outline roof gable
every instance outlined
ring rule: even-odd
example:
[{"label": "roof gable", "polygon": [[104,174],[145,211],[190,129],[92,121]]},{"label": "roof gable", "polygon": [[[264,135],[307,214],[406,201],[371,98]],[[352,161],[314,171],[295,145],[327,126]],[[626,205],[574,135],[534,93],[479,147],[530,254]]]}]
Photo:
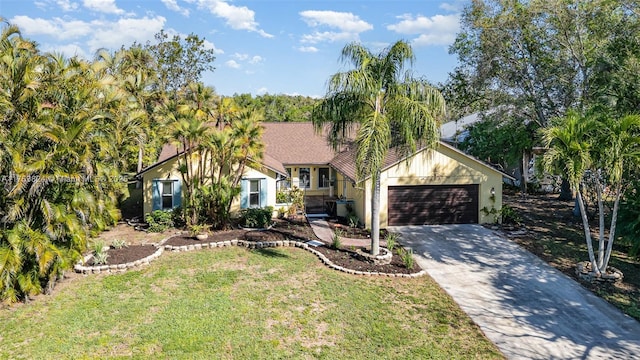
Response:
[{"label": "roof gable", "polygon": [[[356,150],[354,145],[346,150],[338,154],[331,160],[330,165],[352,181],[356,182],[357,176],[357,168],[354,160],[356,157]],[[381,170],[384,171],[399,163],[408,159],[423,151],[428,150],[424,147],[420,147],[413,153],[408,156],[403,156],[398,152],[391,148],[387,153]],[[440,140],[439,147],[444,147],[459,154],[470,161],[480,164],[483,168],[500,174],[506,177],[512,178],[510,175],[506,174],[478,159],[465,153],[454,147]],[[439,151],[437,146],[433,151]]]},{"label": "roof gable", "polygon": [[325,131],[321,134],[316,132],[314,126],[311,122],[267,122],[262,124],[264,128],[263,139],[266,154],[278,160],[285,165],[320,164],[328,164],[336,154],[327,140]]}]

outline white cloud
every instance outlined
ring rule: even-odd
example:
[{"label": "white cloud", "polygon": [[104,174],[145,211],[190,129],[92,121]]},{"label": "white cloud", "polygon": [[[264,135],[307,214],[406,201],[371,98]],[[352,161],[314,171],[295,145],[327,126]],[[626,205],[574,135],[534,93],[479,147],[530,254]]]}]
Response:
[{"label": "white cloud", "polygon": [[444,15],[436,15],[431,17],[427,17],[420,15],[415,16],[408,14],[397,17],[402,20],[396,24],[388,25],[387,29],[401,34],[418,35],[412,42],[416,45],[447,45],[453,42],[460,28],[460,14]]},{"label": "white cloud", "polygon": [[87,8],[95,11],[112,14],[123,14],[124,10],[118,8],[115,3],[115,0],[83,0],[83,5]]},{"label": "white cloud", "polygon": [[256,94],[260,95],[264,95],[264,94],[268,93],[268,88],[266,87],[263,87],[259,88],[256,92]]},{"label": "white cloud", "polygon": [[302,52],[313,53],[315,53],[319,51],[316,47],[310,46],[303,46],[298,48],[298,50]]},{"label": "white cloud", "polygon": [[224,51],[221,49],[216,48],[214,44],[211,42],[205,39],[204,38],[203,47],[206,49],[210,49],[214,50],[214,53],[217,54],[224,54]]},{"label": "white cloud", "polygon": [[313,44],[321,42],[329,42],[357,40],[361,32],[372,30],[374,26],[361,19],[356,15],[350,13],[331,11],[322,11],[308,10],[299,13],[304,21],[312,28],[328,28],[332,31],[319,31],[317,30],[310,34],[303,35],[301,39],[302,43],[309,43]]},{"label": "white cloud", "polygon": [[301,42],[315,44],[321,42],[332,42],[358,40],[358,34],[346,32],[315,32],[311,34],[306,34],[302,36]]},{"label": "white cloud", "polygon": [[319,11],[309,10],[300,12],[300,14],[305,22],[312,27],[316,27],[325,26],[338,29],[343,32],[358,33],[374,29],[372,25],[362,20],[356,15],[350,13],[331,11]]},{"label": "white cloud", "polygon": [[460,12],[464,8],[465,2],[464,0],[455,0],[451,3],[444,3],[440,4],[439,8],[447,11],[456,12]]},{"label": "white cloud", "polygon": [[75,10],[78,8],[78,4],[69,0],[56,0],[56,3],[60,8],[61,9],[66,12]]},{"label": "white cloud", "polygon": [[234,53],[232,56],[237,59],[241,61],[248,59],[249,55],[247,54]]},{"label": "white cloud", "polygon": [[265,59],[260,56],[256,55],[257,56],[253,56],[249,62],[251,64],[257,64],[263,62],[264,60]]},{"label": "white cloud", "polygon": [[255,32],[261,36],[267,38],[272,38],[272,35],[259,28],[259,23],[255,21],[255,12],[244,5],[242,7],[231,5],[223,0],[198,0],[199,7],[208,9],[213,14],[226,20],[226,24],[235,30],[245,30]]},{"label": "white cloud", "polygon": [[[245,62],[251,64],[256,64],[260,63],[264,61],[264,58],[258,55],[251,56],[248,54],[234,53],[231,57],[241,62]],[[239,63],[234,60],[231,61],[233,61],[237,64],[239,65]]]},{"label": "white cloud", "polygon": [[186,17],[188,17],[190,13],[189,10],[190,9],[182,8],[178,5],[177,0],[161,0],[161,1],[168,9],[179,13]]},{"label": "white cloud", "polygon": [[45,52],[56,53],[61,53],[68,58],[76,56],[86,59],[90,59],[93,57],[88,54],[85,51],[79,44],[70,44],[53,47],[47,46],[43,46],[42,50]]},{"label": "white cloud", "polygon": [[20,15],[11,19],[10,22],[18,26],[25,35],[47,35],[62,40],[79,38],[88,35],[94,31],[94,27],[98,25],[98,22],[88,22],[77,20],[64,20],[60,18],[54,18],[50,20],[39,18],[32,18]]},{"label": "white cloud", "polygon": [[114,22],[103,23],[100,27],[93,29],[93,33],[91,39],[87,42],[92,52],[100,48],[118,48],[123,45],[127,46],[136,41],[140,43],[144,43],[148,40],[152,40],[155,34],[159,32],[164,26],[166,19],[160,15],[153,18],[144,17],[139,19],[129,18],[124,18]]},{"label": "white cloud", "polygon": [[241,65],[237,62],[234,60],[229,60],[224,64],[227,66],[234,69],[238,69],[241,68]]}]

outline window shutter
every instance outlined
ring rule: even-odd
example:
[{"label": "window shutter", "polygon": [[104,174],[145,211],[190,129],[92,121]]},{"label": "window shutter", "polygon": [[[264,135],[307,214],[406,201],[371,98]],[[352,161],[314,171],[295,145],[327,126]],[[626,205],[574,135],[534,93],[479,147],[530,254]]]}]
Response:
[{"label": "window shutter", "polygon": [[242,210],[249,207],[249,181],[245,179],[241,179],[241,194],[240,199],[241,197],[241,202],[240,206]]},{"label": "window shutter", "polygon": [[160,186],[161,188],[161,182],[158,180],[153,180],[152,185],[152,210],[161,210],[162,208],[162,202],[161,191]]},{"label": "window shutter", "polygon": [[267,180],[266,178],[260,180],[260,207],[266,207],[268,202],[267,201]]},{"label": "window shutter", "polygon": [[178,180],[173,182],[173,208],[175,208],[181,206],[181,182],[182,181]]}]

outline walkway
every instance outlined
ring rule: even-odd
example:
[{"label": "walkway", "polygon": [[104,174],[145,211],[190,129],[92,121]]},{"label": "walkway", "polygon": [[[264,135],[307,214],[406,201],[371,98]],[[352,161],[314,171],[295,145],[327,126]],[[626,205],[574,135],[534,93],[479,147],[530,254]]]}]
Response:
[{"label": "walkway", "polygon": [[441,226],[420,226],[390,227],[389,231],[400,233],[403,246],[413,248],[417,263],[452,297],[508,359],[640,359],[640,323],[593,294],[568,277],[509,240],[490,230],[478,225],[445,225]]},{"label": "walkway", "polygon": [[[328,245],[332,244],[334,232],[331,229],[327,221],[323,220],[319,218],[308,218],[308,221],[314,232],[317,237],[324,243]],[[341,237],[341,245],[347,247],[351,246],[360,247],[370,247],[371,239],[357,239],[351,238]],[[381,239],[379,244],[382,246],[386,246],[386,242]]]}]

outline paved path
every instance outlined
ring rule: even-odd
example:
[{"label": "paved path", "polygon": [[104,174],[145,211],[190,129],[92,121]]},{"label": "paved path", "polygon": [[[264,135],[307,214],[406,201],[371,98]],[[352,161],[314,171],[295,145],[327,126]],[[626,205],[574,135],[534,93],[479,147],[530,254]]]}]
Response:
[{"label": "paved path", "polygon": [[439,226],[420,226],[390,227],[389,231],[401,233],[402,244],[413,249],[418,263],[444,288],[508,359],[640,359],[640,322],[628,317],[614,307],[585,289],[576,282],[509,240],[490,230],[478,225],[443,225]]},{"label": "paved path", "polygon": [[[328,245],[332,244],[334,234],[327,221],[321,219],[315,218],[308,218],[309,223],[313,230],[316,236],[324,243]],[[370,247],[371,242],[370,239],[355,239],[351,238],[341,237],[341,245],[343,246]],[[379,244],[382,246],[386,246],[386,242],[381,239]]]}]

